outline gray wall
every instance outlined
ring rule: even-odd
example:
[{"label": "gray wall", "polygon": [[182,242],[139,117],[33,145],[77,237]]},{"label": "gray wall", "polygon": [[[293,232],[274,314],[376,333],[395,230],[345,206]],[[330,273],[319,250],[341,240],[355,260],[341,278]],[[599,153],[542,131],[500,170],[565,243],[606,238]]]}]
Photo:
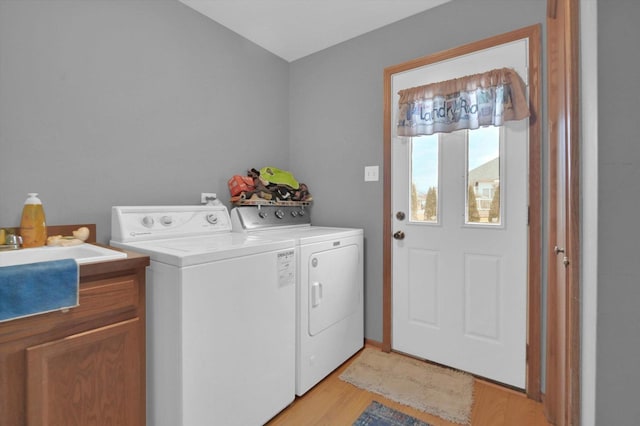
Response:
[{"label": "gray wall", "polygon": [[109,241],[111,205],[197,204],[200,191],[216,192],[228,202],[227,178],[250,167],[266,165],[287,168],[308,184],[316,200],[312,213],[316,224],[361,227],[365,229],[366,337],[382,341],[382,177],[378,183],[363,182],[364,165],[382,165],[382,84],[384,67],[543,21],[546,7],[543,1],[484,0],[482,9],[471,0],[457,0],[289,64],[174,0],[83,1],[79,0],[25,1],[0,0],[0,183],[0,226],[17,226],[26,192],[40,192],[50,224],[91,222],[98,224],[98,241]]},{"label": "gray wall", "polygon": [[[196,204],[201,191],[216,191],[227,201],[226,178],[249,167],[269,164],[290,169],[308,183],[316,199],[313,213],[316,224],[364,227],[366,238],[366,337],[379,341],[382,337],[382,183],[363,183],[363,166],[382,165],[382,80],[384,67],[545,20],[545,0],[483,0],[483,9],[471,7],[474,1],[458,0],[289,64],[173,0],[71,1],[0,0],[0,226],[18,225],[22,202],[29,191],[40,191],[50,223],[97,222],[100,242],[108,241],[110,206],[121,204]],[[640,355],[640,274],[637,268],[640,236],[635,214],[640,208],[638,121],[635,106],[640,94],[634,70],[640,68],[636,47],[639,35],[640,2],[617,0],[614,7],[598,8],[599,53],[599,191],[600,205],[617,208],[600,208],[596,424],[639,425],[640,370],[636,365]]]},{"label": "gray wall", "polygon": [[383,74],[384,68],[419,57],[527,26],[545,22],[546,2],[526,0],[484,0],[480,9],[473,0],[454,0],[429,11],[367,34],[292,63],[290,70],[290,114],[291,168],[294,174],[304,173],[316,200],[313,210],[315,224],[363,227],[365,236],[365,336],[370,339],[382,341],[382,205],[383,191],[382,176],[380,182],[364,182],[364,165],[383,165]]},{"label": "gray wall", "polygon": [[640,39],[640,2],[633,0],[610,1],[599,1],[598,13],[598,141],[599,205],[598,218],[598,300],[596,418],[596,425],[640,425],[640,369],[638,364],[640,358],[640,232],[637,215],[640,210],[640,121],[638,115],[638,104],[640,97],[638,43]]},{"label": "gray wall", "polygon": [[288,165],[288,63],[174,0],[58,0],[52,1],[0,0],[0,226],[18,226],[26,192],[40,192],[49,224],[97,223],[99,241],[107,242],[110,235],[110,209],[112,205],[195,204],[200,202],[200,192],[217,192],[225,203],[229,198],[226,181],[233,174],[244,174],[248,168],[270,165],[287,169]]}]

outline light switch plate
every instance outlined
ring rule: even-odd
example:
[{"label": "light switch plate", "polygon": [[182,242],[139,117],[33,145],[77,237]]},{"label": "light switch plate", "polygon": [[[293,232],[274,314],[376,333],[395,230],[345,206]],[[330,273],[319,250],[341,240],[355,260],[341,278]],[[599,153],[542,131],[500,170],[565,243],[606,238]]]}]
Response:
[{"label": "light switch plate", "polygon": [[364,173],[364,178],[365,182],[368,181],[378,181],[379,179],[379,166],[375,165],[377,166],[365,166]]}]

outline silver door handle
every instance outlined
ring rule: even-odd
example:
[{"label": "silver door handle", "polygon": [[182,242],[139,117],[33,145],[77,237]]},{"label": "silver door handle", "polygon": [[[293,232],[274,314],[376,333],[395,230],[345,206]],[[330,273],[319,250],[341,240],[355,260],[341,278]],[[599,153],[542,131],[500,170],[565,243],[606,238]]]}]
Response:
[{"label": "silver door handle", "polygon": [[560,253],[565,253],[565,249],[563,248],[561,248],[556,245],[554,248],[554,252],[556,255]]},{"label": "silver door handle", "polygon": [[403,231],[399,230],[393,234],[393,238],[399,240],[403,240],[405,237],[405,235]]},{"label": "silver door handle", "polygon": [[321,302],[322,298],[322,284],[319,282],[313,282],[311,286],[312,294],[312,307],[314,308],[318,306]]}]

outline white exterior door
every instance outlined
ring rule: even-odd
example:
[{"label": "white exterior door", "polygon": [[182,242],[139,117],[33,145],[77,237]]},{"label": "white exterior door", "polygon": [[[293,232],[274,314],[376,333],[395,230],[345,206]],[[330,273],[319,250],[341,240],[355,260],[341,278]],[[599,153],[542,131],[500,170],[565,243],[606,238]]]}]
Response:
[{"label": "white exterior door", "polygon": [[[527,313],[528,149],[528,120],[507,123],[501,128],[492,127],[416,138],[393,138],[392,159],[393,248],[392,349],[469,372],[520,388],[525,388]],[[393,81],[393,92],[416,85],[414,79],[422,79],[420,85],[508,65],[525,78],[528,53],[524,41],[450,61],[411,71],[414,76],[404,75]]]}]

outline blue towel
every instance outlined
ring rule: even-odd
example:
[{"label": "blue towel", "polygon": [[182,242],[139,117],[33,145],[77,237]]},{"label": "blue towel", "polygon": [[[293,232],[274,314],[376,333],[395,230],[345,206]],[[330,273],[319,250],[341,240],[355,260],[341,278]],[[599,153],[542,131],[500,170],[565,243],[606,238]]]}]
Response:
[{"label": "blue towel", "polygon": [[3,321],[78,306],[79,267],[74,259],[65,259],[53,261],[41,262],[19,265],[0,267],[0,321]]}]

